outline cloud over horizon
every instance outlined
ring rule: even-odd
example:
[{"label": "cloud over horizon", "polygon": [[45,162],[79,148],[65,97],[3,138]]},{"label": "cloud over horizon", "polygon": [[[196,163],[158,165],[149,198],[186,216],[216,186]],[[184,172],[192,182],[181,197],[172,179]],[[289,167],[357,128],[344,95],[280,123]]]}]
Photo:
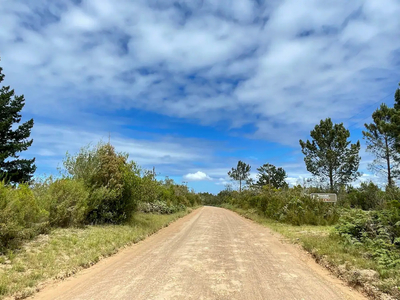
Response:
[{"label": "cloud over horizon", "polygon": [[195,172],[197,173],[190,173],[183,176],[183,179],[189,181],[209,181],[213,179],[205,173],[200,171]]}]

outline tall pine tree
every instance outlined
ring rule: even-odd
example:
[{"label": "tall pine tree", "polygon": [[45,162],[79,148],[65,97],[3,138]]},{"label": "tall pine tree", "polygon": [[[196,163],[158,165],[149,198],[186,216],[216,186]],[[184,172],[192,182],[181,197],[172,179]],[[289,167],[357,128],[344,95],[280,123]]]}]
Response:
[{"label": "tall pine tree", "polygon": [[[33,119],[19,125],[18,125],[21,121],[21,115],[20,113],[25,104],[25,100],[23,95],[19,96],[15,95],[14,90],[9,88],[11,86],[3,86],[0,90],[0,181],[3,181],[7,183],[17,183],[28,182],[37,168],[34,164],[35,158],[31,159],[20,159],[20,153],[28,149],[32,144],[33,140],[29,139],[31,130],[34,123]],[[0,84],[4,79],[4,74],[2,74],[2,69],[0,66]]]},{"label": "tall pine tree", "polygon": [[353,144],[348,140],[350,136],[350,131],[345,128],[343,123],[337,124],[333,124],[329,117],[325,120],[321,120],[319,125],[316,125],[314,129],[310,133],[312,140],[304,141],[300,140],[302,151],[305,156],[304,160],[306,165],[307,170],[317,177],[323,182],[328,182],[330,190],[333,191],[341,185],[345,185],[360,176],[358,169],[361,157],[359,156],[360,146],[360,142]]},{"label": "tall pine tree", "polygon": [[232,168],[232,170],[228,172],[228,176],[232,178],[234,180],[239,181],[239,190],[241,193],[242,189],[242,182],[248,180],[250,175],[251,166],[239,160],[236,168]]},{"label": "tall pine tree", "polygon": [[386,104],[382,104],[372,115],[373,123],[365,124],[366,131],[363,131],[363,135],[366,140],[367,147],[367,151],[372,153],[375,157],[374,161],[369,166],[370,169],[376,173],[385,174],[387,178],[388,186],[394,186],[394,179],[399,178],[400,175],[399,170],[400,156],[395,146],[396,142],[395,138],[393,134],[394,126],[392,119],[395,113],[395,109],[389,108]]}]

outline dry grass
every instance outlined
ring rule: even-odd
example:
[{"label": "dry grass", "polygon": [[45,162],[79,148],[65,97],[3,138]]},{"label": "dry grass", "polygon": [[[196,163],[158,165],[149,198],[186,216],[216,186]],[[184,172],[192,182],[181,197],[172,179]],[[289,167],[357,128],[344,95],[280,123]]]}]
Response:
[{"label": "dry grass", "polygon": [[45,280],[51,280],[70,276],[82,268],[86,268],[98,262],[101,258],[109,256],[115,253],[122,247],[140,241],[179,218],[185,215],[190,211],[184,211],[169,215],[160,215],[137,213],[129,225],[90,226],[83,228],[54,229],[49,235],[41,235],[29,242],[24,244],[22,248],[16,251],[9,251],[6,255],[0,256],[0,299],[9,296],[19,299],[29,296],[39,289]]}]

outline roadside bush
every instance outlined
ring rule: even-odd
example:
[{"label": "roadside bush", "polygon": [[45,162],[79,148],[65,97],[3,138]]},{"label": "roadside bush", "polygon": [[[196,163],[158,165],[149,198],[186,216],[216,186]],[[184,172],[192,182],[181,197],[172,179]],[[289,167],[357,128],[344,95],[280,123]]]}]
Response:
[{"label": "roadside bush", "polygon": [[375,259],[381,265],[385,267],[392,268],[400,266],[400,209],[394,206],[389,209],[378,211],[365,211],[358,209],[347,210],[343,212],[335,228],[337,233],[342,237],[345,243],[357,246],[357,245],[364,246],[370,251],[369,255]]},{"label": "roadside bush", "polygon": [[48,228],[48,224],[47,219],[48,215],[46,211],[40,209],[32,192],[29,186],[21,184],[17,187],[12,187],[4,185],[4,183],[0,182],[0,251],[4,251],[5,248],[16,245],[23,239],[29,239],[39,234],[47,232]]},{"label": "roadside bush", "polygon": [[385,199],[385,192],[381,191],[377,185],[372,182],[368,183],[362,182],[359,188],[350,188],[346,198],[351,208],[360,208],[364,210],[369,210],[380,209],[384,208],[386,202]]},{"label": "roadside bush", "polygon": [[219,195],[214,195],[210,193],[206,192],[202,192],[204,193],[199,193],[200,200],[203,205],[214,206],[220,206],[224,203],[222,197],[217,196]]},{"label": "roadside bush", "polygon": [[84,184],[89,192],[87,216],[86,217],[87,222],[94,224],[105,223],[120,223],[130,218],[136,208],[139,194],[137,192],[140,181],[140,172],[135,163],[127,161],[129,155],[116,152],[113,146],[109,144],[100,143],[95,147],[88,147],[82,148],[78,154],[74,156],[68,154],[64,162],[64,166],[69,175],[76,180],[81,180]]},{"label": "roadside bush", "polygon": [[181,185],[177,184],[171,179],[167,178],[161,183],[160,188],[160,193],[158,199],[166,203],[170,206],[173,205],[177,205],[181,204],[185,206],[194,206],[200,204],[201,200],[200,196],[189,190],[186,185]]},{"label": "roadside bush", "polygon": [[144,171],[140,181],[140,185],[137,190],[137,195],[138,199],[142,202],[148,203],[156,201],[160,197],[161,189],[161,182],[156,180],[153,173],[149,171]]},{"label": "roadside bush", "polygon": [[35,178],[33,182],[31,184],[31,189],[36,200],[38,206],[42,209],[48,212],[49,212],[52,200],[51,197],[48,197],[50,185],[54,183],[54,180],[52,176],[50,176],[48,177]]},{"label": "roadside bush", "polygon": [[276,194],[270,198],[270,203],[267,208],[266,212],[266,216],[270,217],[279,221],[296,225],[310,224],[311,225],[330,225],[336,223],[339,217],[338,211],[334,204],[330,203],[325,203],[307,196],[299,196],[294,193],[284,193]]},{"label": "roadside bush", "polygon": [[189,192],[187,193],[186,193],[185,197],[187,200],[188,206],[195,206],[200,204],[201,203],[201,199],[199,195],[193,192]]},{"label": "roadside bush", "polygon": [[278,221],[295,225],[301,225],[305,224],[316,225],[326,225],[335,224],[339,217],[338,209],[334,204],[328,203],[324,203],[316,199],[301,195],[301,190],[295,188],[289,189],[278,189],[266,186],[261,189],[255,190],[246,190],[241,193],[231,192],[229,197],[227,191],[224,192],[224,199],[229,203],[246,210],[251,209],[256,209],[258,213],[267,217]]},{"label": "roadside bush", "polygon": [[68,178],[65,178],[54,181],[49,187],[47,196],[49,199],[50,204],[49,211],[49,224],[56,227],[62,227],[79,226],[83,224],[85,220],[88,198],[89,194],[83,182]]},{"label": "roadside bush", "polygon": [[343,211],[338,223],[336,226],[336,231],[341,235],[347,237],[355,242],[363,242],[367,239],[373,240],[380,239],[389,244],[396,244],[400,249],[400,210],[395,207],[391,207],[393,208],[380,211],[365,211],[358,209],[347,210]]},{"label": "roadside bush", "polygon": [[186,206],[182,204],[172,205],[168,205],[166,202],[162,201],[153,201],[155,202],[148,203],[144,203],[144,202],[139,204],[138,210],[145,213],[167,214],[172,214],[180,211],[184,211],[186,208]]}]

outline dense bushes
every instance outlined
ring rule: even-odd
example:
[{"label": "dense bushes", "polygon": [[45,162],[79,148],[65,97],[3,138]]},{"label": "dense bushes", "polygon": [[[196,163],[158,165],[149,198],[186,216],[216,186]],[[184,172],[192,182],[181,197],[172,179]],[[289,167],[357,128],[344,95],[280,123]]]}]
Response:
[{"label": "dense bushes", "polygon": [[[240,193],[233,191],[222,191],[215,200],[220,203],[223,202],[232,204],[243,209],[256,209],[260,214],[278,221],[296,225],[306,224],[317,225],[322,225],[335,224],[339,217],[338,210],[332,203],[324,203],[308,196],[302,195],[301,188],[281,189],[270,188],[266,185],[263,189],[247,190]],[[209,196],[207,199],[210,200]]]},{"label": "dense bushes", "polygon": [[378,186],[372,182],[362,182],[359,187],[351,187],[353,186],[344,187],[339,191],[338,196],[338,205],[348,208],[353,208],[365,210],[382,210],[387,208],[389,203],[395,200],[400,200],[400,189],[394,186],[390,187],[387,186],[386,189],[383,190]]},{"label": "dense bushes", "polygon": [[397,203],[393,203],[389,209],[378,211],[365,211],[358,209],[347,210],[343,212],[336,227],[336,232],[343,238],[346,243],[353,245],[362,245],[370,251],[366,256],[370,256],[378,261],[380,265],[391,268],[396,267],[400,267],[400,210]]},{"label": "dense bushes", "polygon": [[48,226],[47,219],[49,213],[40,208],[30,188],[26,185],[21,185],[17,188],[8,187],[4,185],[4,183],[0,182],[0,251],[3,251],[7,247],[20,241],[20,240],[30,238],[46,231]]},{"label": "dense bushes", "polygon": [[87,211],[89,194],[82,181],[67,178],[63,178],[55,181],[50,185],[46,197],[48,197],[49,207],[49,224],[56,227],[63,227],[78,226],[84,223]]},{"label": "dense bushes", "polygon": [[199,196],[188,190],[186,186],[175,184],[170,178],[159,182],[152,173],[140,169],[135,163],[128,160],[128,155],[116,152],[113,146],[108,143],[100,143],[96,146],[83,148],[75,155],[67,155],[64,161],[65,172],[57,180],[51,177],[33,182],[31,186],[23,185],[12,187],[0,183],[0,252],[24,239],[31,238],[47,230],[50,226],[55,227],[81,226],[87,224],[121,223],[127,221],[137,209],[139,204],[142,211],[168,214],[183,210],[188,206],[193,206],[200,203]]},{"label": "dense bushes", "polygon": [[371,182],[366,182],[355,188],[350,186],[341,188],[338,192],[338,202],[334,204],[321,202],[308,196],[311,192],[325,192],[324,187],[303,187],[299,185],[291,188],[277,189],[267,185],[261,188],[255,187],[251,187],[241,193],[227,189],[222,191],[218,195],[214,195],[207,193],[201,193],[200,196],[204,205],[214,205],[219,206],[225,203],[231,204],[243,209],[254,209],[261,215],[278,221],[295,225],[307,224],[314,225],[327,225],[336,224],[343,208],[351,209],[376,210],[378,214],[385,215],[390,207],[393,207],[393,203],[400,203],[396,200],[400,199],[400,189],[396,187],[389,187],[382,191],[377,185]]},{"label": "dense bushes", "polygon": [[186,209],[186,206],[183,204],[179,204],[175,205],[171,204],[169,206],[166,202],[157,200],[157,201],[152,202],[148,203],[144,202],[139,204],[138,210],[145,213],[149,213],[168,214],[172,214]]},{"label": "dense bushes", "polygon": [[381,191],[378,186],[371,182],[368,183],[364,182],[359,186],[361,187],[355,188],[349,187],[346,194],[342,195],[342,204],[347,204],[353,208],[360,208],[364,210],[369,210],[374,209],[383,208],[385,203],[385,192]]},{"label": "dense bushes", "polygon": [[64,162],[64,166],[71,178],[83,182],[89,193],[87,203],[87,211],[86,220],[90,223],[118,223],[127,219],[135,209],[138,201],[135,193],[138,189],[140,178],[139,171],[134,162],[128,162],[128,155],[116,152],[112,145],[99,143],[96,147],[91,148],[87,147],[82,149],[78,154],[74,156],[68,155]]}]

